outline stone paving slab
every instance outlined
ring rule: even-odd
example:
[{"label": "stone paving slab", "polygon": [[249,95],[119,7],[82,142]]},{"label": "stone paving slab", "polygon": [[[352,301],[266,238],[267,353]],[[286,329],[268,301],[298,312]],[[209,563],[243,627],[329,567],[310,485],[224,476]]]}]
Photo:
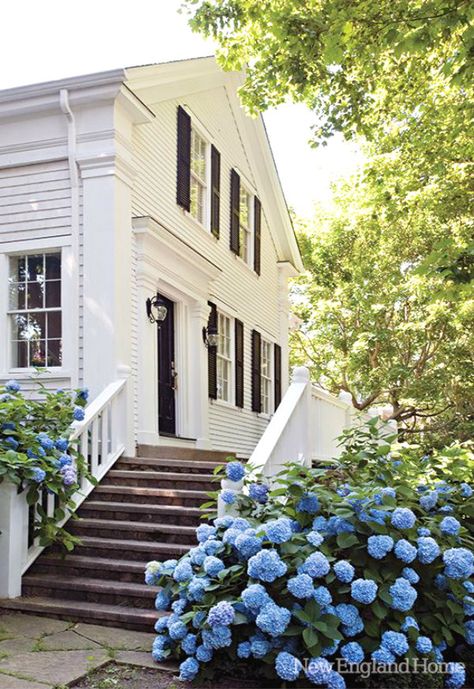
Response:
[{"label": "stone paving slab", "polygon": [[22,636],[35,639],[48,634],[59,633],[66,630],[73,624],[69,621],[57,620],[39,616],[16,614],[0,614],[0,628],[6,631],[10,636],[15,637]]},{"label": "stone paving slab", "polygon": [[88,650],[54,651],[23,653],[0,661],[0,671],[5,671],[51,685],[60,684],[67,684],[81,677],[89,671],[97,668],[110,661],[110,656],[102,649],[92,651]]},{"label": "stone paving slab", "polygon": [[153,660],[150,654],[145,652],[129,651],[118,651],[113,660],[116,662],[131,665],[151,668],[157,670],[157,664]]},{"label": "stone paving slab", "polygon": [[153,641],[156,635],[152,633],[141,632],[111,627],[106,627],[82,623],[78,623],[72,627],[72,630],[96,642],[104,647],[127,650],[144,651],[151,652]]},{"label": "stone paving slab", "polygon": [[[67,630],[58,634],[49,635],[40,639],[40,650],[48,651],[59,650],[84,650],[101,648],[100,644],[90,639],[71,630]],[[0,642],[0,651],[2,647]]]},{"label": "stone paving slab", "polygon": [[50,685],[39,683],[36,681],[30,681],[10,676],[0,673],[0,689],[48,689]]},{"label": "stone paving slab", "polygon": [[32,651],[34,647],[37,642],[36,640],[24,637],[19,637],[11,639],[0,642],[0,658],[4,656],[5,654],[10,655],[17,655],[21,653]]}]

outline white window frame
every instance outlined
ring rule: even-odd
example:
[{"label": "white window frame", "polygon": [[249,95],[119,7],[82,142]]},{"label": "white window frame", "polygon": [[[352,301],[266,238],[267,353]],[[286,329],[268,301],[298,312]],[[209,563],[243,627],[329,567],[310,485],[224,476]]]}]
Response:
[{"label": "white window frame", "polygon": [[[240,183],[239,206],[239,257],[249,268],[253,263],[254,238],[255,212],[255,195],[249,186],[241,178]],[[248,218],[249,222],[247,226],[242,223],[242,207],[241,200],[243,191],[248,195]],[[247,255],[245,258],[242,254],[242,231],[244,232],[248,242],[247,251]]]},{"label": "white window frame", "polygon": [[72,293],[74,276],[71,267],[73,263],[73,253],[69,238],[61,237],[33,241],[27,240],[21,243],[21,248],[15,242],[5,244],[5,252],[0,254],[0,281],[2,286],[0,290],[0,324],[4,323],[4,327],[0,327],[3,337],[0,338],[0,375],[21,379],[30,377],[32,372],[36,373],[35,367],[13,367],[11,346],[12,336],[10,311],[16,311],[10,308],[9,289],[10,267],[10,257],[48,253],[61,253],[61,302],[62,324],[62,361],[60,366],[46,367],[46,374],[39,374],[39,378],[45,377],[49,380],[59,377],[69,377],[77,363],[78,351],[77,342],[73,341],[71,329],[72,325],[71,321],[73,304]]},{"label": "white window frame", "polygon": [[[267,416],[271,415],[273,410],[274,404],[274,346],[272,342],[261,337],[261,409],[261,413]],[[264,352],[266,347],[268,347],[268,375],[264,375],[264,368],[263,364],[264,360]],[[269,386],[266,392],[265,390],[265,386]]]},{"label": "white window frame", "polygon": [[[209,138],[200,126],[196,123],[195,119],[191,114],[191,147],[190,170],[191,175],[190,186],[190,195],[194,180],[204,188],[203,195],[203,216],[201,221],[192,211],[191,206],[188,214],[199,226],[204,228],[208,232],[210,232],[211,220],[211,143]],[[204,144],[205,150],[204,156],[206,167],[206,172],[204,180],[193,170],[193,150],[194,152],[193,139],[194,136],[198,136]]]},{"label": "white window frame", "polygon": [[[234,383],[235,373],[235,354],[234,319],[223,311],[217,309],[218,327],[218,345],[216,353],[217,402],[228,405],[233,405],[235,397],[235,387]],[[228,398],[219,397],[219,361],[224,362],[228,369]],[[229,355],[224,355],[220,349],[221,341],[220,337],[222,332],[221,325],[221,319],[225,319],[229,325]]]}]

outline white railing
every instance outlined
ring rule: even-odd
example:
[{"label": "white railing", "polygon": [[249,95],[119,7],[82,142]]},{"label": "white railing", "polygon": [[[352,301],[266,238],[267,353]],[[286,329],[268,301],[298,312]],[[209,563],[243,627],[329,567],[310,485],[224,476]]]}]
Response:
[{"label": "white railing", "polygon": [[[107,386],[99,396],[86,407],[84,420],[74,424],[70,439],[71,443],[75,441],[78,450],[84,458],[93,477],[100,481],[125,449],[126,409],[126,379],[121,379]],[[42,551],[43,547],[32,536],[36,506],[29,507],[26,500],[26,490],[18,494],[17,487],[4,481],[0,486],[0,597],[16,597],[21,595],[21,577]],[[73,499],[77,509],[94,487],[92,483],[82,477],[79,490],[74,494]],[[55,496],[44,491],[41,502],[49,517],[55,513]],[[68,520],[69,514],[59,523],[60,527]]]}]

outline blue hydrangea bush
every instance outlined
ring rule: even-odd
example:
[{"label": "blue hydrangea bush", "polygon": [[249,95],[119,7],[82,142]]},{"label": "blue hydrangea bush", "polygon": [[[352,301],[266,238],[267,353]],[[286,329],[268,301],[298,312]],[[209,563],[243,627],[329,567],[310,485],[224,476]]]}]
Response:
[{"label": "blue hydrangea bush", "polygon": [[233,675],[261,676],[280,683],[308,683],[338,689],[345,687],[345,677],[335,669],[337,658],[353,664],[369,661],[387,666],[403,659],[448,662],[444,685],[452,689],[463,686],[465,679],[464,666],[456,661],[455,647],[474,645],[474,580],[473,530],[474,500],[471,484],[474,458],[468,447],[455,446],[423,456],[417,447],[380,441],[374,422],[367,427],[346,433],[342,457],[323,468],[309,469],[290,464],[271,486],[237,462],[226,465],[227,480],[245,483],[227,502],[232,513],[203,524],[197,528],[197,544],[182,559],[148,563],[145,582],[162,587],[155,601],[159,616],[152,656],[159,662],[171,657],[180,659],[181,680],[205,679],[230,669]]},{"label": "blue hydrangea bush", "polygon": [[[38,382],[34,394],[22,392],[20,384],[15,379],[0,388],[0,483],[7,480],[18,487],[19,491],[26,491],[27,504],[36,505],[34,527],[34,536],[39,538],[40,544],[46,546],[54,542],[62,543],[68,550],[72,550],[78,539],[57,524],[68,514],[72,514],[75,507],[72,497],[79,487],[79,481],[83,475],[93,482],[83,458],[69,439],[73,422],[82,420],[85,414],[84,409],[87,403],[88,391],[84,389],[69,391],[61,389],[51,392]],[[42,503],[47,493],[55,495],[55,513],[48,516]]]}]

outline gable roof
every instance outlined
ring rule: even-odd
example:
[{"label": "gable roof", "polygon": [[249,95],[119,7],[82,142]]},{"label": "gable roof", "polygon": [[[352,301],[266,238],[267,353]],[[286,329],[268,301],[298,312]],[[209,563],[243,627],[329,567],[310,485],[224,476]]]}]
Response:
[{"label": "gable roof", "polygon": [[247,155],[264,205],[270,231],[274,239],[279,261],[292,265],[297,273],[303,271],[303,264],[269,140],[262,115],[254,118],[246,115],[238,96],[238,90],[244,81],[244,74],[239,72],[225,72],[218,66],[214,56],[127,68],[125,85],[147,106],[151,107],[164,100],[177,99],[197,93],[221,87],[225,88],[240,135],[245,145]]}]

